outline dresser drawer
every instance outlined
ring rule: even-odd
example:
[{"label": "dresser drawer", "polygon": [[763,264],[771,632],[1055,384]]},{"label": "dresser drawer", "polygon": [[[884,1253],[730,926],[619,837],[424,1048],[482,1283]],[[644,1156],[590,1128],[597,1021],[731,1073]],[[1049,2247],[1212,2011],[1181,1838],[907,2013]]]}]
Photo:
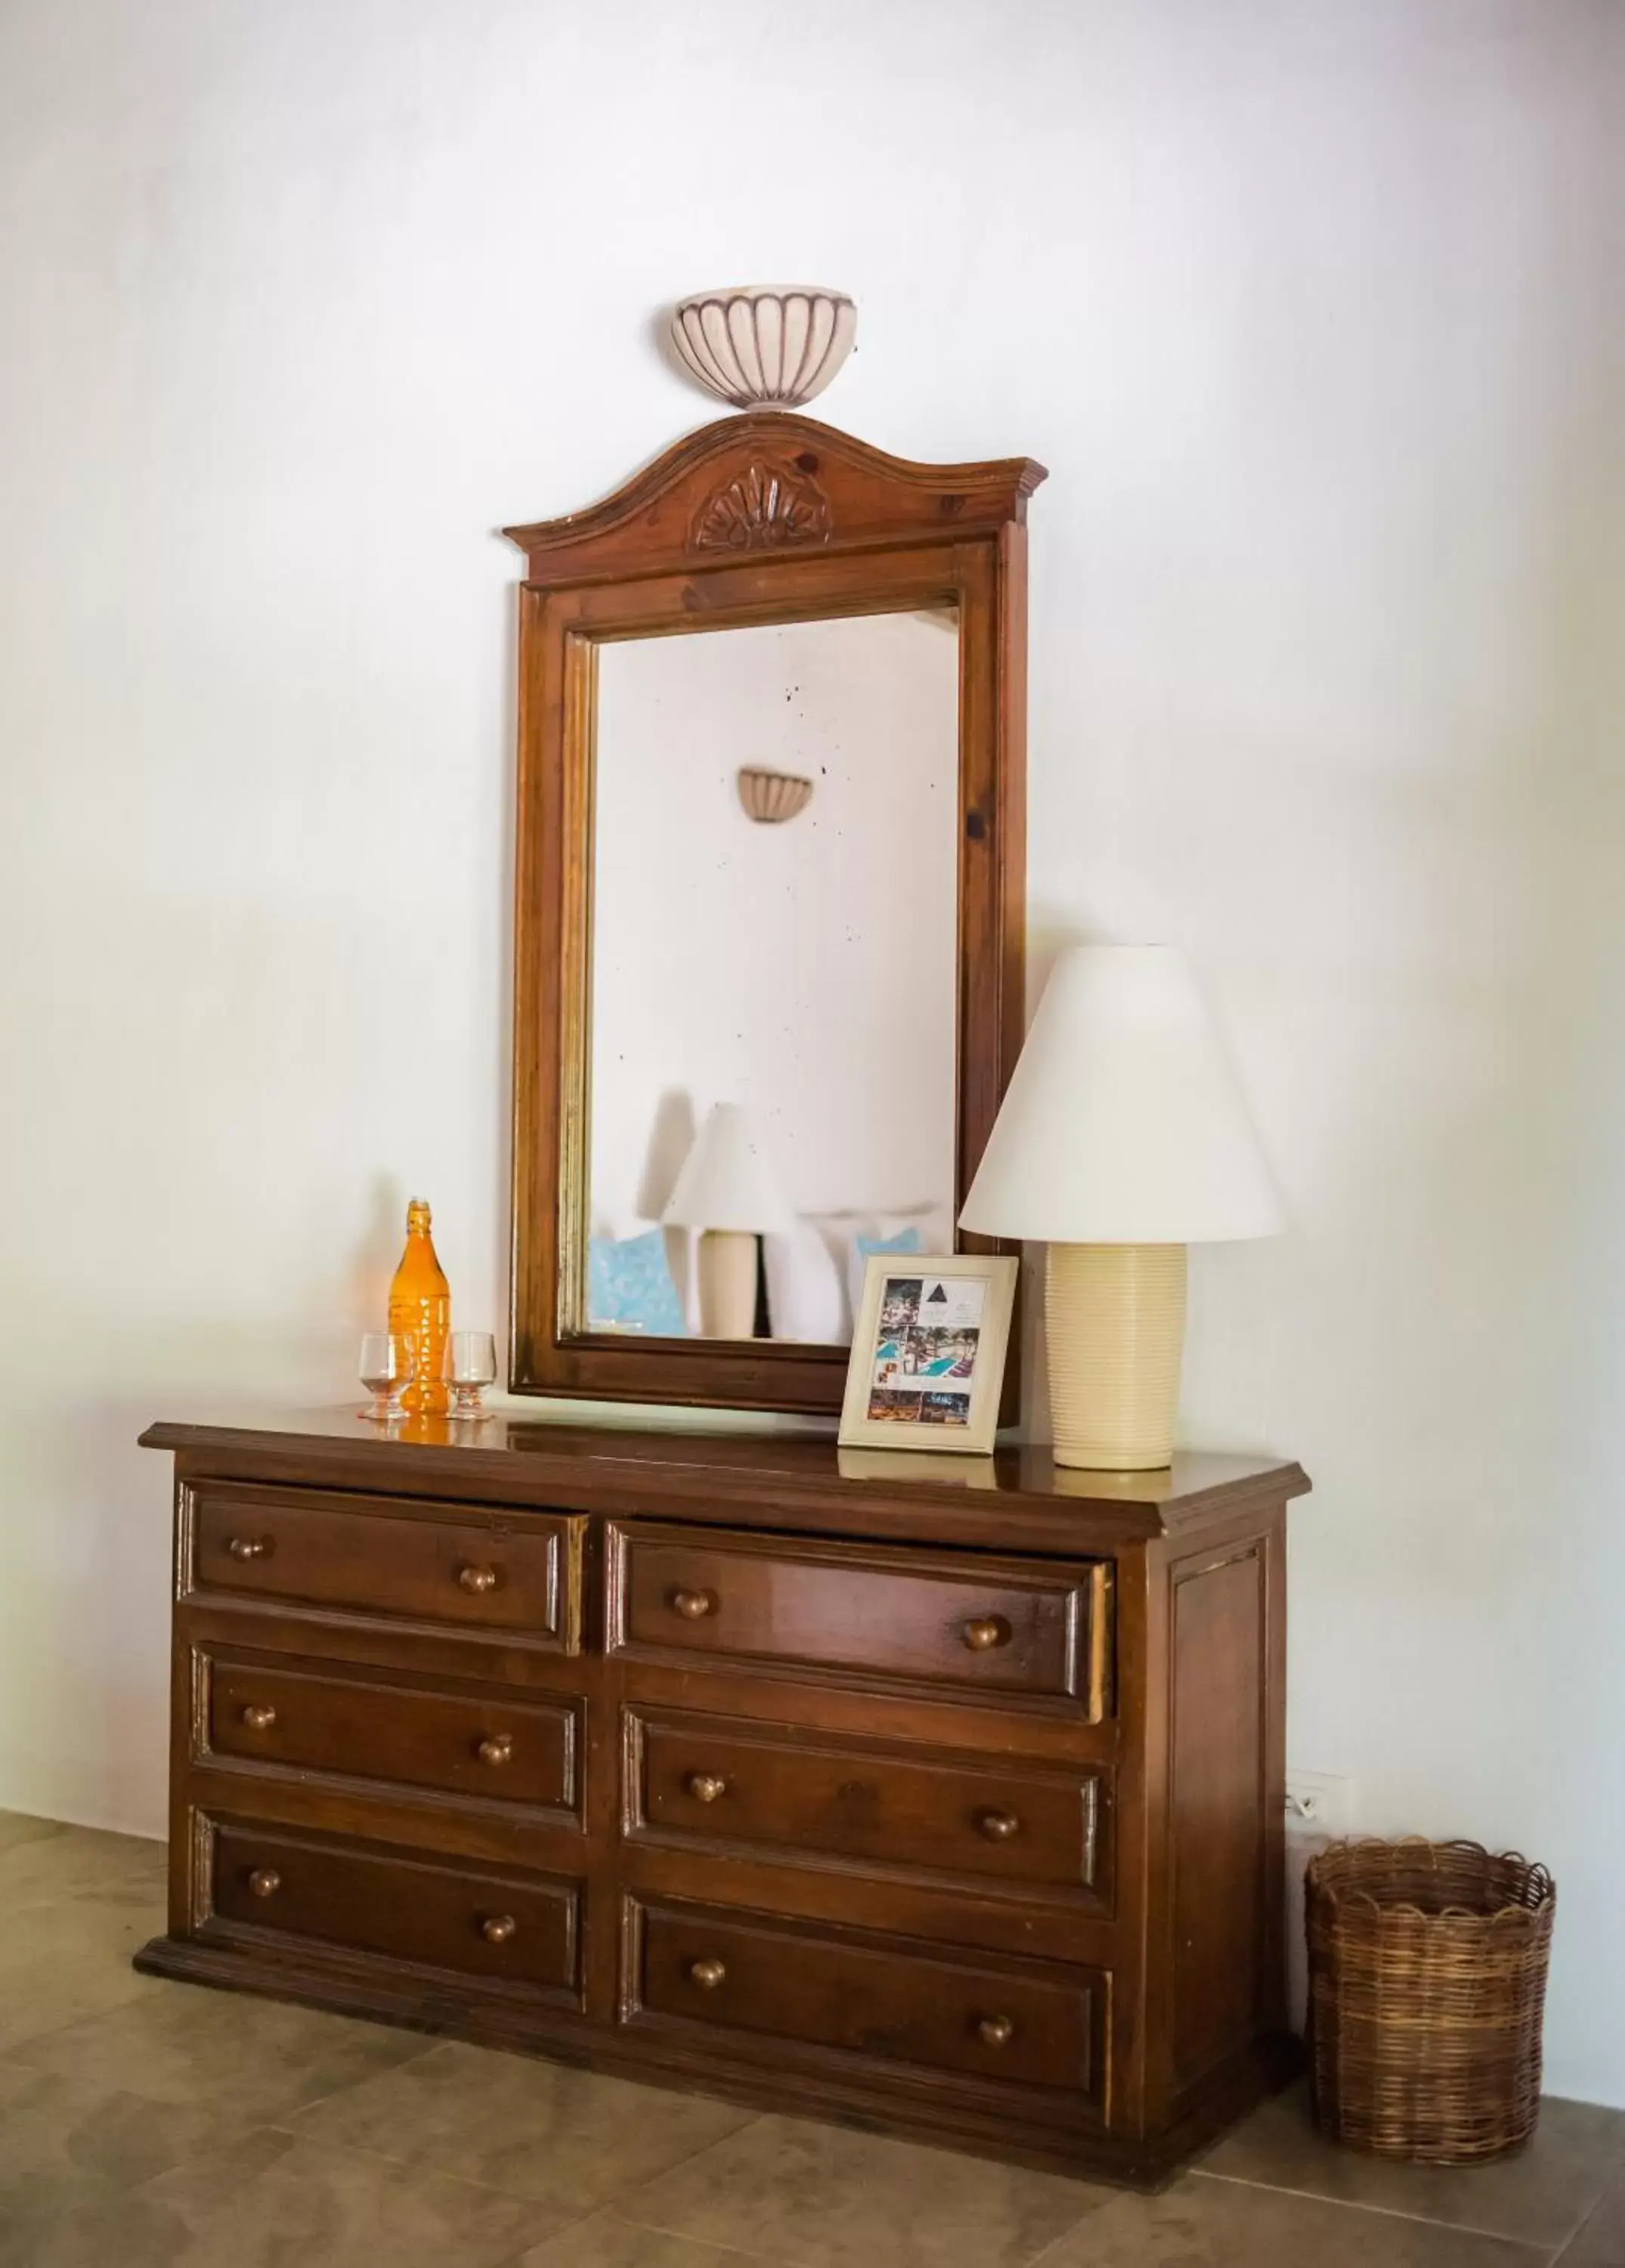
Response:
[{"label": "dresser drawer", "polygon": [[724,1719],[645,1712],[628,1712],[626,1825],[631,1837],[762,1852],[808,1863],[851,1862],[932,1878],[967,1878],[972,1885],[1099,1895],[1105,1830],[1099,1775],[836,1742],[812,1742],[786,1727],[746,1731]]},{"label": "dresser drawer", "polygon": [[258,1659],[246,1660],[204,1651],[197,1656],[198,1763],[227,1763],[339,1781],[415,1788],[482,1801],[566,1810],[577,1806],[577,1704],[515,1698],[495,1687],[479,1697],[335,1668],[316,1671]]},{"label": "dresser drawer", "polygon": [[611,1646],[632,1657],[764,1668],[856,1684],[1070,1705],[1093,1719],[1104,1714],[1109,1646],[1107,1572],[1103,1563],[1070,1565],[927,1551],[900,1553],[859,1545],[813,1544],[777,1538],[720,1538],[704,1531],[637,1524],[611,1530]]},{"label": "dresser drawer", "polygon": [[234,1822],[217,1822],[210,1829],[207,1931],[245,1929],[377,1959],[451,1972],[578,2003],[577,1886],[571,1882],[489,1871]]},{"label": "dresser drawer", "polygon": [[1041,1977],[1034,1968],[994,1968],[756,1922],[720,1910],[629,1902],[626,2020],[746,2036],[989,2082],[1015,2083],[1087,2099],[1100,2094],[1106,1981],[1101,1973],[1072,1970]]},{"label": "dresser drawer", "polygon": [[202,1481],[192,1487],[182,1510],[181,1597],[246,1600],[341,1612],[377,1621],[488,1632],[573,1653],[580,1648],[580,1564],[583,1521],[554,1514],[516,1514],[459,1506],[426,1509],[402,1500]]}]

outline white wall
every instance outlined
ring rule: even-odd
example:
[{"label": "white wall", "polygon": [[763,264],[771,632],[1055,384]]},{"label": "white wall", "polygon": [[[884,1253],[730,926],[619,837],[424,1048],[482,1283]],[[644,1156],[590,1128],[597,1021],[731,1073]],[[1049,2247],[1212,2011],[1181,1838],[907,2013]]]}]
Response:
[{"label": "white wall", "polygon": [[651,311],[685,287],[789,273],[854,291],[862,342],[827,414],[871,440],[923,458],[1033,452],[1054,475],[1033,503],[1032,896],[1035,936],[1172,937],[1206,970],[1298,1224],[1279,1244],[1200,1256],[1186,1417],[1191,1435],[1298,1452],[1319,1484],[1294,1520],[1292,1752],[1358,1781],[1364,1820],[1526,1845],[1562,1880],[1548,2076],[1558,2088],[1625,2102],[1625,1971],[1610,1957],[1625,1856],[1620,1740],[1625,1552],[1625,1094],[1621,785],[1625,10],[1599,0],[834,0],[765,10],[751,0],[10,0],[0,24],[0,705],[5,1076],[0,1801],[157,1830],[162,1818],[166,1476],[134,1430],[223,1393],[335,1397],[395,1247],[408,1182],[427,1188],[465,1321],[500,1307],[514,559],[496,526],[582,505],[706,413],[655,350]]}]

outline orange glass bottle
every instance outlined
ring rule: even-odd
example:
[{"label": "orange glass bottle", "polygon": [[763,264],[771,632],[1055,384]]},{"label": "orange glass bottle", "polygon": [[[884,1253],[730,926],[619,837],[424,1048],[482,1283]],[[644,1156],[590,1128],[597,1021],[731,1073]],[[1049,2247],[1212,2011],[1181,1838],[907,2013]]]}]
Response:
[{"label": "orange glass bottle", "polygon": [[401,1396],[401,1408],[409,1412],[440,1414],[447,1410],[449,1390],[441,1374],[450,1322],[451,1303],[448,1282],[436,1256],[430,1231],[430,1209],[427,1201],[415,1197],[408,1204],[406,1247],[390,1288],[387,1324],[391,1333],[411,1333],[414,1343],[412,1376]]}]

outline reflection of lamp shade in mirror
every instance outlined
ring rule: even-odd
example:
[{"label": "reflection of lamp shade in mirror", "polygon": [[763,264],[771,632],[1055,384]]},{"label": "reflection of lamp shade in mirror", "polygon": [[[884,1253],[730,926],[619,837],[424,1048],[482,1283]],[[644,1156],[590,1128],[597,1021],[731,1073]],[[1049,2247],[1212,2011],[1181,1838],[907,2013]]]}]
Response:
[{"label": "reflection of lamp shade in mirror", "polygon": [[795,817],[807,806],[814,788],[810,778],[763,769],[741,768],[736,777],[740,803],[750,819],[760,823],[781,823]]},{"label": "reflection of lamp shade in mirror", "polygon": [[789,1229],[794,1219],[769,1153],[761,1121],[754,1110],[736,1103],[718,1103],[710,1110],[684,1163],[672,1197],[662,1212],[663,1224],[702,1230],[697,1257],[701,1332],[706,1337],[741,1339],[754,1336],[759,1234]]},{"label": "reflection of lamp shade in mirror", "polygon": [[759,1115],[747,1106],[723,1101],[712,1107],[688,1153],[661,1218],[665,1225],[759,1233],[789,1229],[794,1218],[774,1166]]}]

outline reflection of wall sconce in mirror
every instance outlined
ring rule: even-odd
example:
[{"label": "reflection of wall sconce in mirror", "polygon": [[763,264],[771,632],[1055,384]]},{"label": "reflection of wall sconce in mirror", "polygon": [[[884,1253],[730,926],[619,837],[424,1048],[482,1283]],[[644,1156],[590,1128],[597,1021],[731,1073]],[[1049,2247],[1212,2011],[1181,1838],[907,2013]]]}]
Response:
[{"label": "reflection of wall sconce in mirror", "polygon": [[810,778],[761,769],[741,768],[736,777],[740,804],[752,821],[766,824],[778,824],[794,818],[806,806],[813,792],[813,783]]},{"label": "reflection of wall sconce in mirror", "polygon": [[749,285],[704,292],[679,303],[672,318],[671,335],[679,357],[702,387],[738,408],[787,408],[809,401],[828,386],[855,344],[856,304],[844,294],[814,286]]}]

